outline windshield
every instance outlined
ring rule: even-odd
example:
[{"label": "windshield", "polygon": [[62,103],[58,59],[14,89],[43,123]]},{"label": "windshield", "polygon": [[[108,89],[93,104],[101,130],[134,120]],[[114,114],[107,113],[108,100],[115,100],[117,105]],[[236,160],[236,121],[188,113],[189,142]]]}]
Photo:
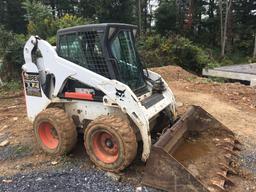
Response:
[{"label": "windshield", "polygon": [[132,90],[136,90],[140,88],[145,86],[145,82],[143,78],[143,70],[139,60],[137,56],[133,39],[133,35],[131,31],[120,31],[114,39],[111,44],[111,48],[113,55],[117,61],[118,63],[118,67],[120,75],[121,81],[129,86]]}]

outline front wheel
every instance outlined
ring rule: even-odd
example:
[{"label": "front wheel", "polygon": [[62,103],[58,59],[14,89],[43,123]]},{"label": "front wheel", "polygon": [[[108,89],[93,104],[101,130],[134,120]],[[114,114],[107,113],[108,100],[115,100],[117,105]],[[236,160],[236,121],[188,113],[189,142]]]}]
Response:
[{"label": "front wheel", "polygon": [[118,172],[126,168],[134,159],[137,153],[137,143],[136,136],[133,130],[128,121],[118,117],[114,116],[101,116],[90,123],[87,128],[84,135],[84,143],[88,154],[90,158],[96,165],[105,170],[114,172]]},{"label": "front wheel", "polygon": [[63,109],[57,108],[50,108],[45,110],[38,114],[33,124],[35,136],[38,144],[44,151],[50,154],[57,155],[61,155],[69,153],[75,145],[77,141],[77,131],[73,121],[65,112]]}]

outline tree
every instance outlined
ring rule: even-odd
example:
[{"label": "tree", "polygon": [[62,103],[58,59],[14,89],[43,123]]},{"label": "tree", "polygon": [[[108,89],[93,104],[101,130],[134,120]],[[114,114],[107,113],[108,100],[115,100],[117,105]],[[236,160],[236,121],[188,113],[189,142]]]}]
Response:
[{"label": "tree", "polygon": [[99,22],[110,22],[129,23],[135,23],[135,15],[134,4],[134,0],[97,0],[95,1],[93,6],[94,6],[96,11],[96,15],[98,19]]},{"label": "tree", "polygon": [[56,27],[54,24],[54,18],[52,14],[52,8],[49,6],[42,4],[42,3],[35,0],[26,0],[22,3],[23,7],[26,11],[25,18],[26,18],[28,22],[27,29],[29,34],[33,35],[37,35],[44,39],[51,36],[57,31]]},{"label": "tree", "polygon": [[156,24],[156,29],[160,34],[164,35],[169,32],[177,32],[179,29],[179,25],[177,16],[178,14],[176,4],[177,3],[173,0],[169,0],[171,1],[165,1],[161,2],[155,14]]},{"label": "tree", "polygon": [[216,13],[218,8],[216,2],[218,0],[209,0],[208,6],[209,8],[207,12],[205,13],[209,16],[208,17],[207,19],[203,19],[203,25],[206,29],[204,34],[205,38],[203,38],[204,42],[208,44],[206,45],[210,45],[213,47],[217,46],[217,45],[219,42],[218,38],[219,36],[219,19],[217,14]]},{"label": "tree", "polygon": [[151,27],[153,16],[153,6],[155,3],[155,1],[153,0],[137,0],[136,6],[135,8],[137,11],[138,22],[137,22],[140,30],[142,33],[143,31],[145,35],[147,31],[151,31]]},{"label": "tree", "polygon": [[4,27],[8,30],[9,30],[13,31],[17,33],[24,33],[26,30],[25,26],[26,24],[24,17],[25,10],[21,7],[21,0],[13,0],[9,1],[5,0],[0,0],[0,25],[6,26]]},{"label": "tree", "polygon": [[[79,11],[78,10],[79,3],[81,5],[83,4],[78,2],[81,0],[40,0],[40,2],[51,7],[52,8],[52,12],[53,16],[63,17],[66,13],[67,14],[77,15]],[[87,3],[86,5],[88,5]]]},{"label": "tree", "polygon": [[138,21],[139,31],[139,35],[141,35],[142,29],[142,23],[141,8],[141,0],[138,0],[138,12],[137,10],[138,14]]},{"label": "tree", "polygon": [[[230,15],[231,8],[232,2],[232,0],[224,0],[225,2],[225,8],[223,9],[223,4],[222,0],[219,0],[220,17],[220,22],[221,28],[220,26],[221,34],[221,57],[224,57],[225,55],[225,50],[227,38],[227,31],[228,23],[228,19]],[[224,10],[224,14],[225,16],[223,19],[223,12]]]},{"label": "tree", "polygon": [[6,80],[11,80],[12,78],[16,78],[20,75],[21,69],[21,65],[24,63],[23,58],[23,49],[25,42],[25,35],[20,34],[16,34],[7,30],[2,26],[0,26],[0,58],[1,58],[3,62],[3,66],[1,66],[0,75],[3,81]]},{"label": "tree", "polygon": [[58,29],[70,27],[74,26],[87,24],[93,22],[89,19],[86,19],[75,15],[67,14],[64,15],[59,18],[52,15],[53,10],[51,6],[42,4],[42,3],[35,0],[29,1],[31,0],[26,0],[23,4],[24,7],[27,12],[26,17],[28,21],[28,33],[32,35],[37,35],[44,39],[47,39],[51,44],[55,44],[56,42],[56,33]]},{"label": "tree", "polygon": [[254,35],[254,46],[253,57],[255,60],[256,56],[256,32]]},{"label": "tree", "polygon": [[78,4],[79,10],[80,17],[81,16],[85,18],[91,18],[95,20],[96,18],[95,19],[96,15],[96,6],[95,8],[94,3],[95,5],[94,0],[80,0],[80,3]]},{"label": "tree", "polygon": [[140,1],[142,2],[142,17],[143,23],[142,21],[142,26],[144,33],[146,33],[148,28],[150,27],[150,21],[149,23],[150,13],[150,2],[152,1],[148,0],[144,0]]},{"label": "tree", "polygon": [[234,40],[234,48],[244,55],[251,55],[254,49],[255,40],[254,35],[256,32],[256,26],[255,22],[256,18],[256,11],[255,13],[256,7],[255,0],[246,0],[248,1],[240,0],[234,0],[233,6],[234,10],[234,20],[235,24],[234,29],[234,33],[236,34],[236,38]]}]

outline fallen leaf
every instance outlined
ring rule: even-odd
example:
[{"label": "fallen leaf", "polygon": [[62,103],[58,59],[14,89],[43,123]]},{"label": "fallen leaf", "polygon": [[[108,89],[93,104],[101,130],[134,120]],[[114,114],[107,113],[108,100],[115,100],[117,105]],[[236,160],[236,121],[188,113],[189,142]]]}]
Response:
[{"label": "fallen leaf", "polygon": [[2,180],[4,183],[11,183],[13,181],[10,179],[6,179]]},{"label": "fallen leaf", "polygon": [[9,140],[5,140],[0,143],[0,147],[4,147],[8,145],[10,143]]},{"label": "fallen leaf", "polygon": [[58,162],[56,161],[52,161],[51,164],[54,165],[58,164]]}]

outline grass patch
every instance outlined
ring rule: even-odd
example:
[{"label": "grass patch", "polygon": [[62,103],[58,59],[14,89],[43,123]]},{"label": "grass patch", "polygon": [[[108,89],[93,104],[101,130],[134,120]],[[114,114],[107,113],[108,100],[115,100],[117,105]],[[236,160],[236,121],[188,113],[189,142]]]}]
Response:
[{"label": "grass patch", "polygon": [[225,83],[227,79],[220,77],[208,77],[208,78],[211,82],[224,83]]},{"label": "grass patch", "polygon": [[30,152],[31,150],[32,149],[28,146],[20,146],[15,149],[15,154],[17,155],[26,154]]},{"label": "grass patch", "polygon": [[193,77],[195,76],[186,78],[187,81],[190,82],[196,82],[197,81],[197,77]]},{"label": "grass patch", "polygon": [[12,81],[6,83],[2,86],[0,88],[0,92],[7,92],[11,91],[14,92],[18,90],[21,90],[22,86],[22,84],[20,82],[12,80]]}]

